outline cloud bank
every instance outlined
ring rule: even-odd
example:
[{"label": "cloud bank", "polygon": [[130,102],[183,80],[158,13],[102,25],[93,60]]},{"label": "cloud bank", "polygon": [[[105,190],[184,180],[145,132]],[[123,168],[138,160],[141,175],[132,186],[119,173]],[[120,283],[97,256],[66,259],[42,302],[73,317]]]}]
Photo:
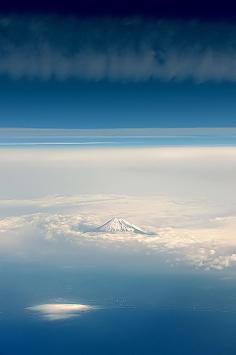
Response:
[{"label": "cloud bank", "polygon": [[171,21],[157,21],[138,18],[112,19],[79,19],[70,17],[50,16],[45,17],[3,16],[0,19],[0,73],[15,79],[24,77],[32,79],[37,78],[44,80],[54,78],[61,80],[72,78],[98,81],[105,79],[116,81],[145,81],[150,79],[171,80],[181,80],[190,79],[197,82],[214,81],[236,81],[236,24]]},{"label": "cloud bank", "polygon": [[[143,266],[144,260],[152,260],[158,271],[167,261],[170,265],[185,264],[204,269],[221,269],[235,265],[236,257],[235,231],[236,227],[236,211],[235,207],[236,151],[234,147],[181,147],[177,148],[161,148],[75,149],[36,150],[26,149],[17,150],[5,149],[0,150],[1,171],[0,182],[0,248],[1,256],[22,257],[32,260],[48,260],[52,262],[69,263],[73,260],[81,266],[87,263],[94,265],[98,259],[100,264],[108,262],[109,268],[113,261],[127,266],[134,258],[136,263]],[[113,217],[120,217],[144,230],[156,233],[151,236],[143,236],[126,233],[95,233],[96,228]]]},{"label": "cloud bank", "polygon": [[[77,205],[72,212],[68,204],[70,198],[65,199],[65,206],[67,213],[43,212],[13,217],[1,218],[0,223],[0,248],[2,256],[5,252],[11,255],[18,255],[33,258],[47,257],[52,260],[57,255],[62,263],[59,252],[66,253],[71,258],[72,252],[78,262],[95,258],[105,252],[112,258],[116,257],[124,263],[124,258],[130,259],[130,256],[135,256],[139,261],[149,257],[156,261],[156,267],[163,261],[170,265],[185,265],[206,270],[219,270],[236,265],[236,248],[235,237],[236,219],[235,215],[226,215],[205,204],[198,201],[172,201],[162,197],[152,197],[110,196],[95,196],[88,198],[82,197],[81,201],[77,196]],[[111,233],[107,232],[97,233],[95,229],[111,217],[111,210],[114,215],[121,215],[142,228],[146,228],[154,234],[150,235],[144,235],[125,232]],[[52,196],[48,205],[44,203],[44,208],[51,208]],[[57,197],[55,199],[55,209],[58,209]],[[26,201],[22,201],[22,207],[26,207]],[[42,207],[40,199],[38,207]]]}]

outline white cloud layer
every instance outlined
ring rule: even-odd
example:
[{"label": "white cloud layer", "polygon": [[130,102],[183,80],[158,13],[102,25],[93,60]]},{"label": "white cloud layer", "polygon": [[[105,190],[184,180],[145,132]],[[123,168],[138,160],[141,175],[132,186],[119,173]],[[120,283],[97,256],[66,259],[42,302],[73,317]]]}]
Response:
[{"label": "white cloud layer", "polygon": [[[48,254],[48,258],[52,257],[53,253],[57,254],[58,247],[79,252],[88,249],[92,250],[96,254],[105,250],[112,255],[117,252],[121,255],[135,255],[139,258],[151,256],[156,258],[157,262],[162,258],[172,265],[179,264],[187,264],[198,268],[219,270],[236,264],[236,244],[235,239],[236,215],[227,216],[223,215],[219,218],[219,212],[223,213],[222,208],[208,205],[203,201],[186,201],[182,203],[178,201],[171,201],[163,197],[108,196],[104,196],[92,196],[86,200],[85,195],[80,199],[77,195],[77,207],[69,208],[70,213],[43,212],[25,215],[18,217],[9,217],[0,219],[0,241],[1,253],[7,252],[28,254],[32,257]],[[153,235],[145,235],[129,233],[97,233],[95,229],[113,216],[120,216],[153,233]],[[58,208],[56,197],[54,208]],[[22,208],[25,208],[25,201],[22,201]],[[68,212],[68,202],[64,205]],[[51,196],[48,201],[53,201]]]},{"label": "white cloud layer", "polygon": [[0,72],[16,79],[21,77],[38,78],[45,80],[52,78],[62,80],[70,78],[80,78],[88,80],[99,80],[103,79],[123,81],[127,80],[136,81],[143,81],[151,79],[172,80],[192,79],[198,82],[211,81],[236,81],[236,43],[235,38],[236,28],[235,24],[213,23],[190,21],[154,21],[135,18],[119,20],[109,19],[81,19],[51,16],[44,17],[2,16],[0,20]]},{"label": "white cloud layer", "polygon": [[183,147],[161,148],[151,148],[71,149],[0,149],[1,172],[0,177],[0,193],[1,199],[30,199],[38,197],[54,195],[106,194],[125,195],[166,195],[171,199],[177,196],[182,199],[200,198],[213,201],[217,204],[224,203],[226,207],[234,205],[234,184],[236,177],[236,147]]},{"label": "white cloud layer", "polygon": [[[126,258],[128,263],[132,254],[138,261],[149,257],[157,264],[164,260],[171,264],[182,263],[206,269],[221,269],[235,264],[236,247],[235,238],[236,223],[235,192],[236,168],[236,147],[181,147],[173,148],[66,149],[19,149],[0,149],[1,172],[0,177],[0,255],[17,256],[28,258],[53,258],[73,255],[77,263],[93,261],[104,253],[110,256],[110,260]],[[95,229],[113,217],[120,217],[156,235],[143,236],[126,233],[122,234],[96,233]]]}]

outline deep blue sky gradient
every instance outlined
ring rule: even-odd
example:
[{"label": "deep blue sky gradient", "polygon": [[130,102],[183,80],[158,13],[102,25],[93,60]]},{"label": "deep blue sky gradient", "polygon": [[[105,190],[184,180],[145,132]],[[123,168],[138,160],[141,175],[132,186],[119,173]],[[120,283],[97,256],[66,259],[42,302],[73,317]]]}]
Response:
[{"label": "deep blue sky gradient", "polygon": [[50,80],[46,81],[22,79],[18,80],[12,80],[5,77],[0,77],[0,127],[71,128],[109,128],[132,127],[229,127],[236,126],[236,107],[235,103],[236,91],[236,84],[228,83],[197,83],[184,81],[180,82],[163,82],[150,80],[146,82],[123,83],[103,81],[93,82],[78,80],[68,80],[64,81]]},{"label": "deep blue sky gradient", "polygon": [[43,0],[39,1],[25,0],[2,0],[0,4],[0,11],[3,13],[15,13],[20,14],[24,13],[63,14],[82,16],[100,16],[109,15],[115,17],[135,15],[140,16],[146,16],[158,18],[171,18],[194,19],[217,21],[235,21],[236,11],[236,5],[234,0],[184,0],[140,0],[132,1],[120,0],[118,1],[104,0],[95,1],[91,0],[82,1],[74,0]]}]

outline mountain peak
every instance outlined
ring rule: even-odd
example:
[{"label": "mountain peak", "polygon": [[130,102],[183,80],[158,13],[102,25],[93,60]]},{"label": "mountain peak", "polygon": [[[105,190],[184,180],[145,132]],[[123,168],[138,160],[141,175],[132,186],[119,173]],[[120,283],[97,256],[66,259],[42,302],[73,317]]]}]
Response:
[{"label": "mountain peak", "polygon": [[121,232],[127,232],[141,234],[148,234],[140,228],[135,225],[130,223],[124,219],[122,218],[114,217],[101,226],[97,228],[97,231],[102,232],[112,233]]}]

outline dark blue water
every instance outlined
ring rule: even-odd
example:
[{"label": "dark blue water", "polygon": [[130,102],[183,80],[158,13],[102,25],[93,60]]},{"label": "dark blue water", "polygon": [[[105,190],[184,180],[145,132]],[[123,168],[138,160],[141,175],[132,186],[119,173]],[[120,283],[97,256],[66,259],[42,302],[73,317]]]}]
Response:
[{"label": "dark blue water", "polygon": [[[126,354],[212,355],[235,355],[236,351],[236,285],[233,273],[180,272],[154,273],[143,273],[131,271],[85,269],[70,268],[66,269],[58,266],[23,264],[16,265],[10,264],[1,265],[0,304],[0,355],[40,355],[51,354],[55,355]],[[24,308],[37,304],[50,302],[59,298],[72,302],[83,303],[102,306],[101,308],[84,314],[76,318],[57,321],[48,321]]]}]

